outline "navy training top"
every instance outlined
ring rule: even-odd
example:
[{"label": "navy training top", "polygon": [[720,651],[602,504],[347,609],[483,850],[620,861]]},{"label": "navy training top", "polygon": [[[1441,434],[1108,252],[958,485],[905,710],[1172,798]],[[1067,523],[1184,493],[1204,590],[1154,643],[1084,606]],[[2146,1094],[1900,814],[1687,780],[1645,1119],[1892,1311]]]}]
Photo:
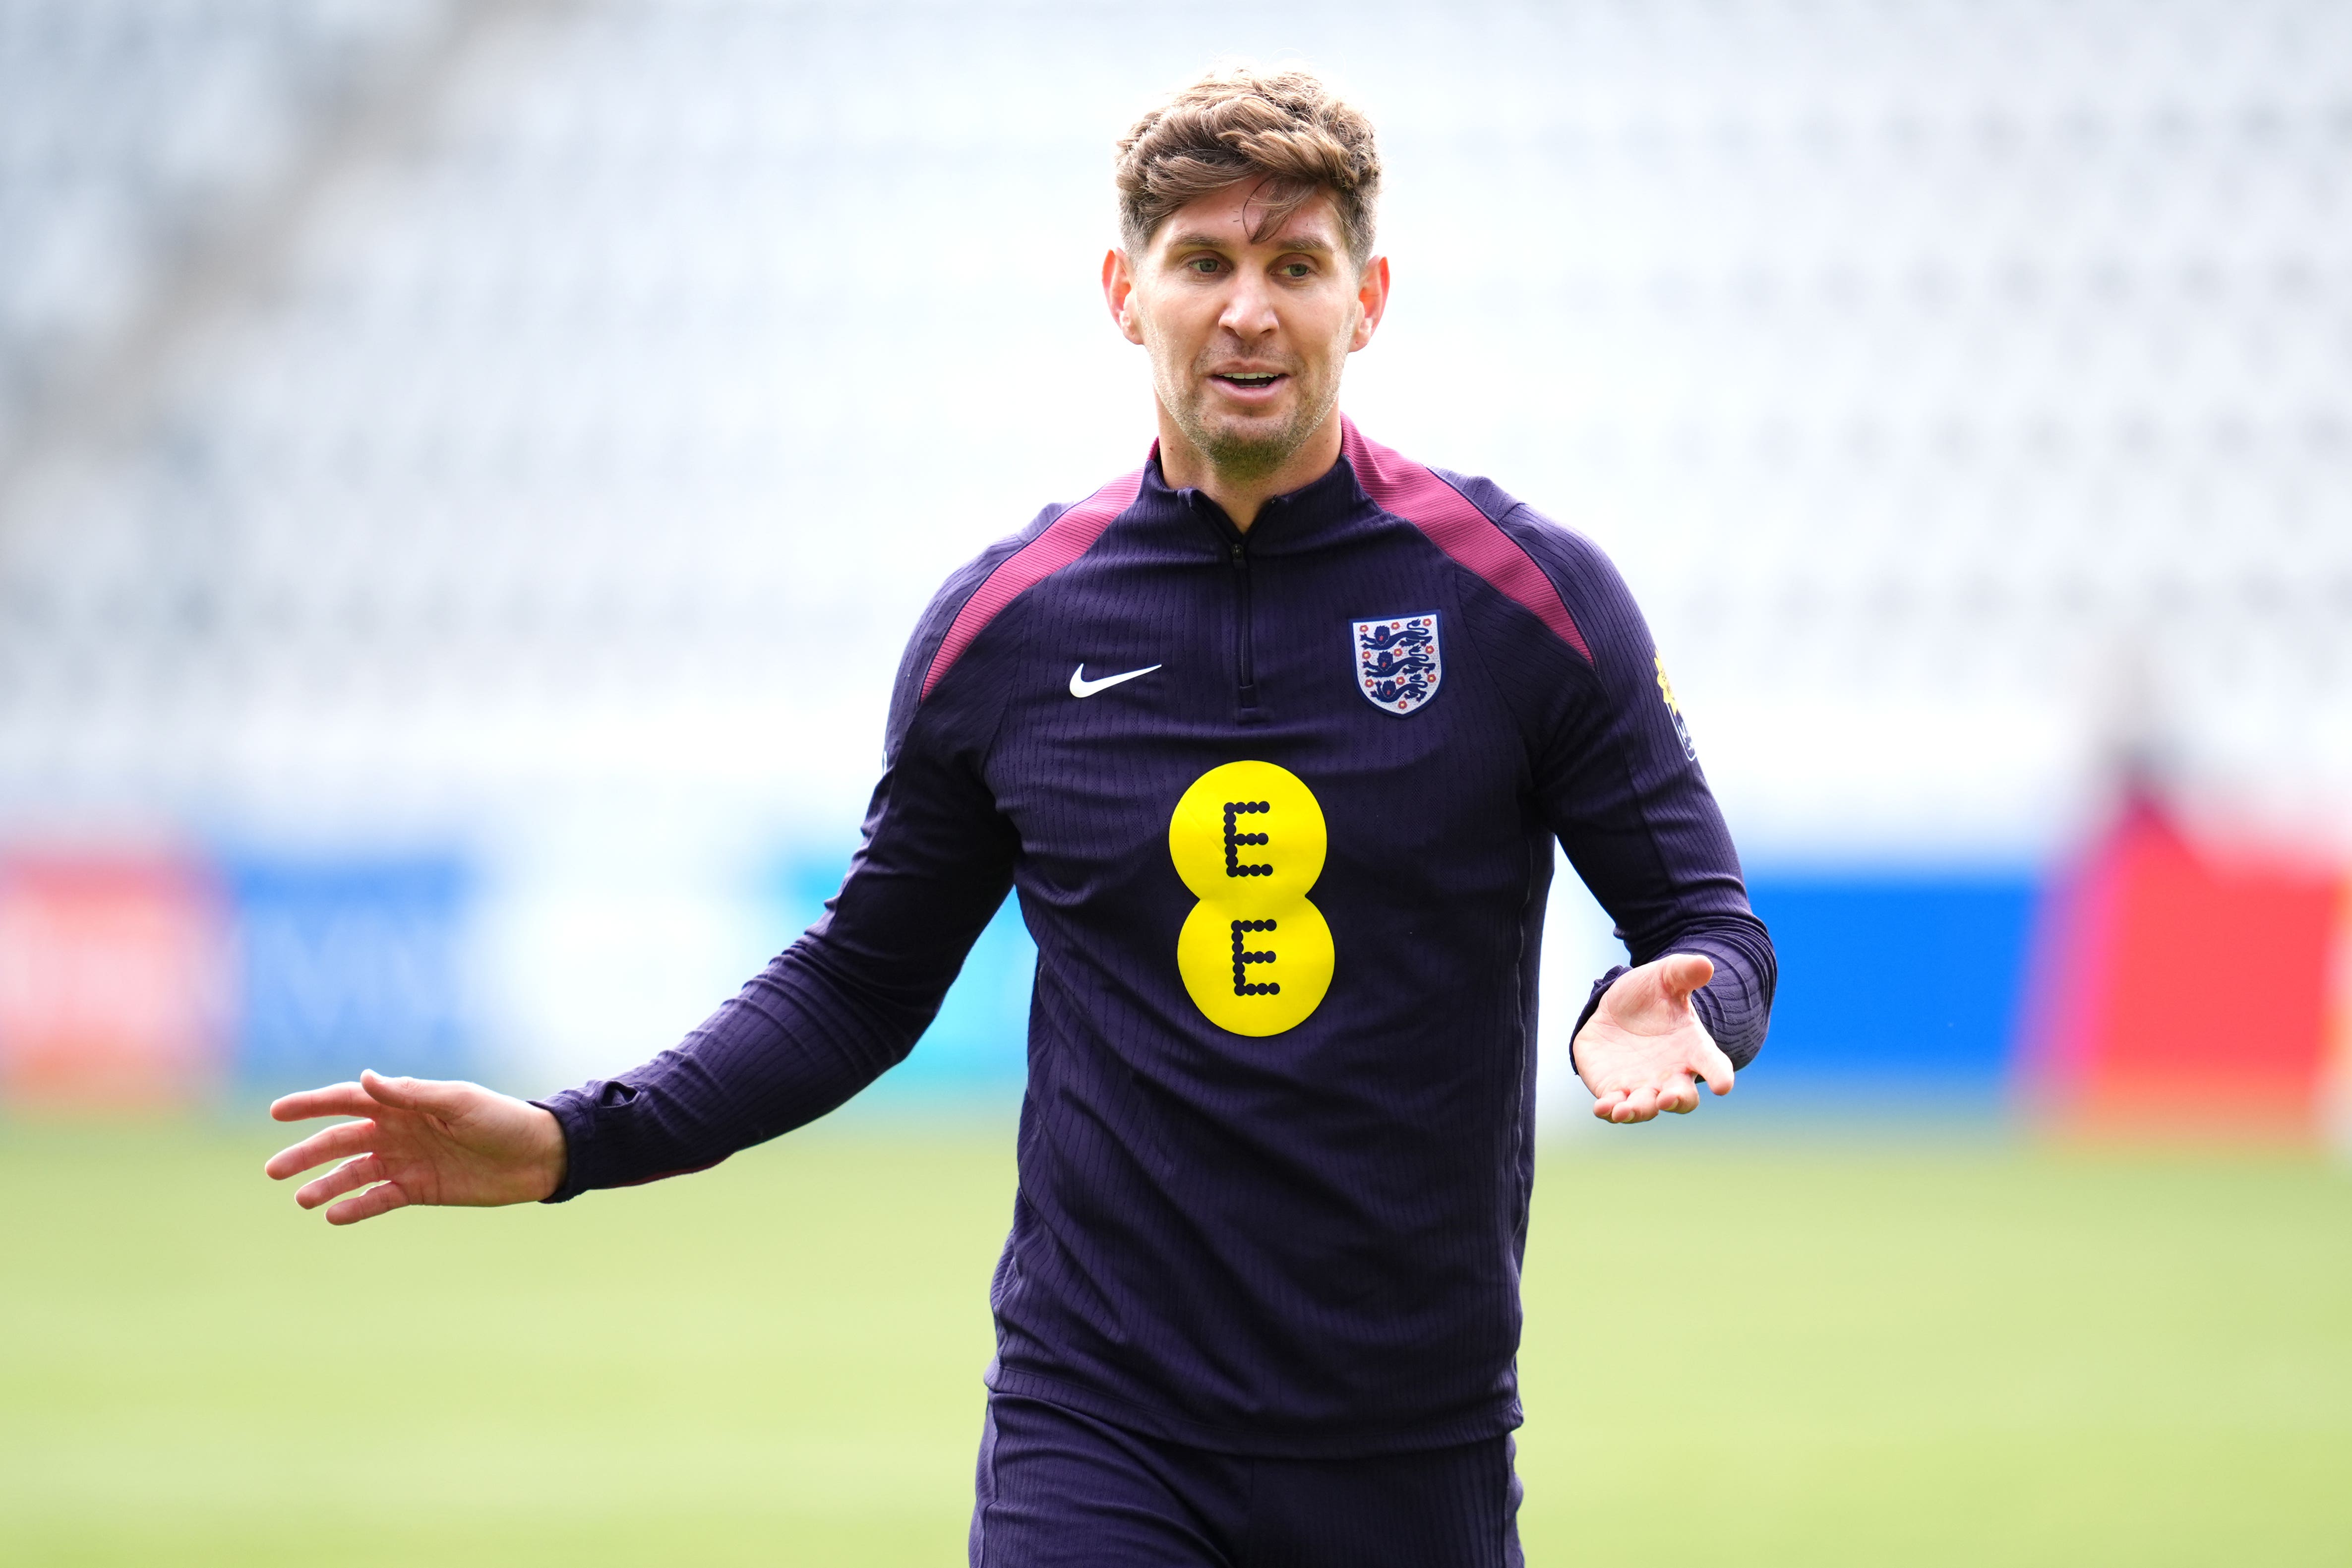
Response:
[{"label": "navy training top", "polygon": [[1166,487],[1156,460],[993,546],[950,578],[924,616],[901,664],[862,846],[825,916],[682,1043],[635,1070],[551,1097],[571,1163],[555,1199],[699,1168],[825,1114],[907,1056],[1009,887],[1038,946],[1013,1226],[991,1291],[999,1344],[987,1383],[1161,1437],[1239,1454],[1343,1457],[1475,1441],[1517,1426],[1518,1284],[1531,1186],[1538,952],[1557,837],[1637,961],[1691,951],[1717,966],[1695,1005],[1716,1042],[1742,1067],[1763,1039],[1776,964],[1643,618],[1601,552],[1482,479],[1439,473],[1367,440],[1348,422],[1341,459],[1321,479],[1268,503],[1245,536],[1206,495]]}]

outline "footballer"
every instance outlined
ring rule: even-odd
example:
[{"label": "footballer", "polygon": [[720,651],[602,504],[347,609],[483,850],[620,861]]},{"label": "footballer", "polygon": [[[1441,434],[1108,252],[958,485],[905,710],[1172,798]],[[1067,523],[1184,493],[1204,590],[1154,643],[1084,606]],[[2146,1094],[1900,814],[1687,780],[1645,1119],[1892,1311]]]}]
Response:
[{"label": "footballer", "polygon": [[1556,841],[1613,921],[1633,961],[1597,980],[1572,1034],[1574,1063],[1604,1121],[1636,1123],[1727,1091],[1765,1036],[1776,963],[1641,614],[1603,554],[1488,480],[1433,468],[1378,443],[1340,412],[1342,371],[1381,324],[1391,273],[1374,239],[1381,166],[1370,121],[1307,71],[1215,70],[1147,114],[1118,145],[1118,241],[1101,268],[1108,315],[1150,365],[1158,437],[1139,467],[1039,516],[950,576],[919,622],[899,668],[861,847],[824,917],[682,1043],[634,1069],[530,1103],[465,1083],[366,1077],[279,1100],[278,1120],[354,1115],[270,1160],[277,1179],[342,1158],[296,1196],[346,1224],[406,1205],[549,1202],[697,1170],[825,1115],[906,1057],[1009,890],[1038,946],[1013,1217],[991,1293],[996,1330],[969,1546],[974,1568],[1495,1568],[1516,1563],[1518,1286],[1532,1179],[1538,953]]}]

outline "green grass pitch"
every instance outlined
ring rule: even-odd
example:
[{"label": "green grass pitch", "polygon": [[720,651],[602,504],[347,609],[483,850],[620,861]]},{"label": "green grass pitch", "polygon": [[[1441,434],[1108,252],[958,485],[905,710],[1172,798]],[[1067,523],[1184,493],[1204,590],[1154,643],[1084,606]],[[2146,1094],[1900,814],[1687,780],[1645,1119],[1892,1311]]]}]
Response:
[{"label": "green grass pitch", "polygon": [[[91,1128],[0,1122],[0,1558],[12,1564],[949,1564],[961,1563],[988,1338],[984,1288],[1010,1210],[1009,1129],[815,1130],[699,1176],[545,1210],[408,1214],[332,1233],[257,1173],[268,1131],[187,1124]],[[2344,1564],[2352,1553],[2352,1174],[2307,1156],[2063,1153],[1994,1142],[1727,1141],[1701,1121],[1663,1136],[1606,1133],[1548,1154],[1539,1178],[1528,1277],[1524,1532],[1534,1564]]]}]

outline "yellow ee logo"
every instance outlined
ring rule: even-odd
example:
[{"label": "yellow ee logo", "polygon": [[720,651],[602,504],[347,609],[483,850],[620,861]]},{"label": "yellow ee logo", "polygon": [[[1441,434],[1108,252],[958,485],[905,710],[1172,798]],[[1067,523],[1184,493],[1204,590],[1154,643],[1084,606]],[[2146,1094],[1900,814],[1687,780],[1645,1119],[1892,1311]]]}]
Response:
[{"label": "yellow ee logo", "polygon": [[1189,994],[1211,1022],[1235,1034],[1263,1037],[1287,1030],[1312,1015],[1328,990],[1336,961],[1331,932],[1321,912],[1307,897],[1324,868],[1328,844],[1327,823],[1315,795],[1295,773],[1265,761],[1240,761],[1216,767],[1198,779],[1181,797],[1170,824],[1169,843],[1175,869],[1198,900],[1179,933],[1177,962]]}]

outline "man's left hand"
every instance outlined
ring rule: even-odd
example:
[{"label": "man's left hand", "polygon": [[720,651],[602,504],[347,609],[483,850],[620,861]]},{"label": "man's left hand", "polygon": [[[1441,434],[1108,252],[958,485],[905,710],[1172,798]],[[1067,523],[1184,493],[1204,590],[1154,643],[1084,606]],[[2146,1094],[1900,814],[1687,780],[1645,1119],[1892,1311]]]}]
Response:
[{"label": "man's left hand", "polygon": [[1616,1123],[1645,1122],[1664,1111],[1686,1114],[1698,1104],[1697,1082],[1702,1079],[1717,1097],[1733,1089],[1733,1066],[1708,1034],[1692,1005],[1691,994],[1711,978],[1715,968],[1707,957],[1676,952],[1630,970],[1613,982],[1572,1044],[1579,1074],[1595,1097],[1594,1116]]}]

